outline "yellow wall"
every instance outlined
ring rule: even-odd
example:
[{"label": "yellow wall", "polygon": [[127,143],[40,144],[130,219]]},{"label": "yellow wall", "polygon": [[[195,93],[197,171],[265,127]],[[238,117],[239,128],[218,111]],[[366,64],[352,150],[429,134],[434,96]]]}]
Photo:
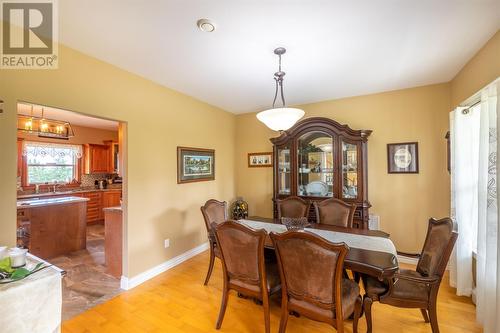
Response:
[{"label": "yellow wall", "polygon": [[[450,89],[448,83],[330,101],[298,106],[307,112],[305,117],[319,116],[331,118],[354,129],[369,129],[374,130],[368,140],[368,187],[369,199],[372,205],[370,212],[380,216],[381,228],[390,233],[398,249],[404,251],[415,251],[420,249],[425,237],[428,218],[449,216],[450,181],[446,166],[446,143],[444,136],[448,129],[448,118]],[[272,145],[268,139],[278,135],[256,119],[255,113],[237,116],[236,135],[237,148],[236,175],[237,193],[249,202],[250,215],[272,216],[272,168],[247,168],[247,153],[254,152],[272,151]],[[387,174],[386,143],[418,141],[420,174]]]},{"label": "yellow wall", "polygon": [[454,108],[477,92],[482,88],[500,76],[500,31],[497,32],[460,71],[451,82],[451,106]]},{"label": "yellow wall", "polygon": [[[58,143],[71,144],[103,144],[103,141],[113,141],[118,142],[118,129],[115,131],[72,125],[75,135],[67,140],[40,138],[37,136],[30,135],[25,132],[21,131],[18,132],[17,136],[24,139],[28,141],[37,141]],[[65,118],[61,115],[61,119]]]},{"label": "yellow wall", "polygon": [[[16,102],[20,100],[46,105],[127,122],[128,152],[127,184],[123,191],[128,204],[128,260],[128,276],[134,276],[192,248],[206,241],[206,234],[199,209],[200,205],[209,198],[231,200],[235,193],[234,156],[235,116],[220,109],[169,89],[68,48],[61,46],[59,52],[59,70],[32,70],[24,71],[0,70],[0,100],[5,100],[4,113],[0,115],[0,149],[2,161],[0,168],[0,244],[15,244],[16,198]],[[216,149],[216,181],[178,185],[176,181],[176,146],[189,146]],[[170,248],[164,249],[163,245],[166,238],[170,238]]]}]

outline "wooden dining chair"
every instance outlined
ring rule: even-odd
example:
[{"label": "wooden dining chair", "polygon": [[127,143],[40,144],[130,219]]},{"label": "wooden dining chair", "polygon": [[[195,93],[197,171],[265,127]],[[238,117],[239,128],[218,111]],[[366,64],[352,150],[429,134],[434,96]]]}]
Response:
[{"label": "wooden dining chair", "polygon": [[291,196],[284,199],[280,199],[276,201],[277,203],[278,218],[281,220],[282,217],[295,218],[308,217],[309,209],[309,203],[303,199],[299,197],[295,196]]},{"label": "wooden dining chair", "polygon": [[359,285],[353,281],[343,277],[343,266],[345,257],[349,249],[345,243],[334,244],[312,233],[296,231],[289,231],[281,234],[271,233],[270,236],[275,246],[282,285],[282,295],[281,316],[279,332],[284,333],[287,326],[288,316],[291,311],[317,321],[325,322],[333,326],[340,333],[344,332],[344,320],[354,313],[353,332],[357,333],[357,327],[362,307]]},{"label": "wooden dining chair", "polygon": [[416,270],[400,269],[392,279],[382,282],[376,278],[364,275],[363,280],[366,292],[363,302],[367,323],[367,332],[372,333],[372,320],[371,309],[373,301],[398,307],[409,308],[419,308],[426,323],[430,322],[433,333],[439,333],[437,314],[437,296],[441,281],[458,235],[454,222],[449,217],[438,220],[431,218],[429,221],[426,239],[421,253],[412,255],[399,252],[397,254],[419,258]]},{"label": "wooden dining chair", "polygon": [[331,198],[313,203],[316,215],[317,223],[332,225],[337,226],[353,228],[353,223],[354,214],[356,207],[356,205],[348,203],[336,198]]},{"label": "wooden dining chair", "polygon": [[215,235],[220,248],[223,271],[223,292],[221,306],[216,326],[216,330],[221,327],[227,306],[229,290],[234,290],[242,295],[254,298],[262,301],[264,312],[265,333],[270,333],[270,314],[269,295],[279,291],[280,287],[280,280],[276,260],[269,256],[264,256],[264,246],[267,235],[265,230],[254,230],[239,223],[234,221],[227,221],[221,224],[214,225]]},{"label": "wooden dining chair", "polygon": [[221,202],[214,199],[209,199],[200,209],[204,219],[208,235],[210,256],[209,262],[209,266],[204,285],[207,285],[211,276],[213,270],[215,258],[220,258],[220,252],[217,243],[216,239],[211,229],[212,223],[221,223],[227,220],[227,205],[225,201]]}]

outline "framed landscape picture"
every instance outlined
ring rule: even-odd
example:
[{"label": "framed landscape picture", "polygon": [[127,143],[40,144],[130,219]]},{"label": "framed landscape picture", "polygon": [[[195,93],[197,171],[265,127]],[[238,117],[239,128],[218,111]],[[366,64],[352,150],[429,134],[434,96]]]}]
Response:
[{"label": "framed landscape picture", "polygon": [[387,145],[388,163],[388,173],[419,173],[418,148],[418,142],[407,142],[403,143],[395,143]]},{"label": "framed landscape picture", "polygon": [[261,153],[248,153],[248,167],[272,167],[273,163],[273,153],[271,152],[263,152]]},{"label": "framed landscape picture", "polygon": [[183,147],[177,147],[177,184],[193,182],[215,180],[215,150],[210,149]]}]

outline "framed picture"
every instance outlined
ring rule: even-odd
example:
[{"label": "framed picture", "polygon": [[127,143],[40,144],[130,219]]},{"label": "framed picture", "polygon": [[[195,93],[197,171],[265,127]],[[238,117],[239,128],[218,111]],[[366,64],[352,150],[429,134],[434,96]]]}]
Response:
[{"label": "framed picture", "polygon": [[248,167],[272,167],[273,163],[273,153],[271,152],[262,152],[260,153],[248,153]]},{"label": "framed picture", "polygon": [[210,149],[183,147],[177,147],[177,184],[213,180],[215,179],[215,150]]},{"label": "framed picture", "polygon": [[387,145],[388,163],[388,173],[419,173],[418,148],[418,142],[407,142],[403,143],[393,143]]}]

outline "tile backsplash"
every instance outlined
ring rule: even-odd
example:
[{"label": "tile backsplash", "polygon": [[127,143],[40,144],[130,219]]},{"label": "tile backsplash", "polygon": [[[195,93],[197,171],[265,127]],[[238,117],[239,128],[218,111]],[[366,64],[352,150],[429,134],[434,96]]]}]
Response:
[{"label": "tile backsplash", "polygon": [[101,173],[97,174],[82,174],[81,179],[81,187],[90,187],[95,185],[95,181],[98,180],[112,178],[116,175],[115,174]]}]

